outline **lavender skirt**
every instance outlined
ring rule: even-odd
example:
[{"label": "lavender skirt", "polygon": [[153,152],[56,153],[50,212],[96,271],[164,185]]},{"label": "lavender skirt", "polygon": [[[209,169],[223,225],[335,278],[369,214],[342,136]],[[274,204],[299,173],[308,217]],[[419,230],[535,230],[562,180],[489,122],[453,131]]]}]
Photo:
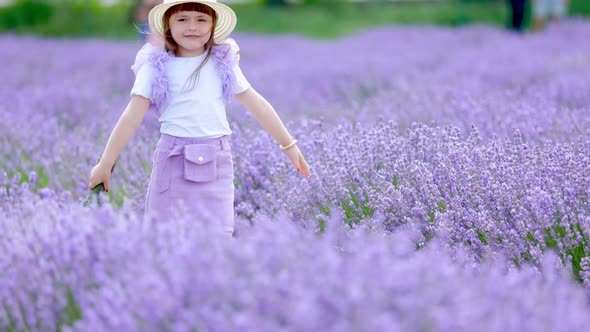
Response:
[{"label": "lavender skirt", "polygon": [[214,231],[232,235],[234,228],[234,188],[233,181],[234,177],[232,156],[229,141],[229,136],[218,138],[185,138],[162,134],[160,138],[153,156],[153,165],[146,200],[145,212],[147,216],[152,216],[158,219],[167,220],[176,216],[181,213],[189,213],[190,218],[194,218],[196,224],[200,224]]}]

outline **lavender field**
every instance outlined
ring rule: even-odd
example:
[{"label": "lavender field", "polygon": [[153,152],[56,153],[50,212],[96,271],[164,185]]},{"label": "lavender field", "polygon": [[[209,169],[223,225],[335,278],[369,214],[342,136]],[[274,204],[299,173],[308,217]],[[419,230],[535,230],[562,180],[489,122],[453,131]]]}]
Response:
[{"label": "lavender field", "polygon": [[181,210],[173,221],[143,219],[143,207],[158,130],[156,115],[151,113],[120,157],[105,205],[82,208],[90,169],[101,154],[109,134],[128,101],[134,77],[130,67],[141,44],[98,40],[43,39],[0,35],[0,60],[4,65],[0,93],[0,331],[584,331],[590,323],[590,42],[590,21],[571,20],[538,33],[519,35],[484,25],[460,28],[420,27],[380,27],[335,40],[311,40],[300,37],[234,34],[241,49],[241,67],[253,86],[273,104],[298,143],[312,169],[312,176],[304,179],[294,172],[276,144],[235,101],[228,110],[233,130],[232,140],[236,177],[236,237],[230,241],[212,237],[206,225],[196,225]]}]

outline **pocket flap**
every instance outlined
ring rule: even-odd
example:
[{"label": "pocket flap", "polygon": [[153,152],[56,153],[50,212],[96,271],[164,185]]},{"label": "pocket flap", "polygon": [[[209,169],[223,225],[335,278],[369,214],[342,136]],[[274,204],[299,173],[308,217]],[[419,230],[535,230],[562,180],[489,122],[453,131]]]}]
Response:
[{"label": "pocket flap", "polygon": [[208,163],[215,160],[217,154],[217,150],[214,145],[200,144],[192,144],[190,145],[185,145],[184,150],[184,156],[185,160],[198,164],[203,164]]}]

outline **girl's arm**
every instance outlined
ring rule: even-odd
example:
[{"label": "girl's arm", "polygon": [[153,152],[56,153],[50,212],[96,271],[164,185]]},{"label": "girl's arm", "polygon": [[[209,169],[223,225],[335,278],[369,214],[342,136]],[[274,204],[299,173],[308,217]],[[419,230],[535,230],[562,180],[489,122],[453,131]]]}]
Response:
[{"label": "girl's arm", "polygon": [[[282,146],[287,146],[293,142],[293,139],[287,130],[272,106],[268,101],[251,87],[250,88],[234,97],[251,113],[259,124]],[[302,154],[296,145],[294,145],[284,151],[298,172],[305,176],[310,176],[309,168]]]},{"label": "girl's arm", "polygon": [[103,182],[106,191],[108,191],[110,182],[111,170],[122,150],[133,135],[141,123],[151,104],[150,100],[141,96],[133,95],[128,105],[116,124],[106,145],[105,149],[99,162],[91,171],[90,176],[89,188],[91,189]]}]

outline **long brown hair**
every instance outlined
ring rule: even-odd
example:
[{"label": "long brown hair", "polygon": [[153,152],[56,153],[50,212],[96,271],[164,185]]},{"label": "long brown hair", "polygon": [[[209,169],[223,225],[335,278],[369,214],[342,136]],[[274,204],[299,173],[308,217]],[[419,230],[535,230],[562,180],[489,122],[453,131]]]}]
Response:
[{"label": "long brown hair", "polygon": [[[209,6],[199,3],[193,3],[189,2],[176,5],[170,8],[164,13],[163,22],[163,32],[165,39],[165,47],[166,51],[172,51],[177,57],[179,54],[179,46],[173,38],[171,33],[170,24],[170,19],[173,14],[183,11],[194,11],[206,14],[212,17],[213,23],[212,21],[211,37],[204,46],[207,53],[203,61],[190,76],[189,79],[191,83],[191,87],[187,91],[193,89],[198,79],[199,72],[209,59],[211,55],[212,48],[217,45],[213,38],[217,21],[217,16],[214,10]],[[185,86],[186,88],[186,81]]]}]

